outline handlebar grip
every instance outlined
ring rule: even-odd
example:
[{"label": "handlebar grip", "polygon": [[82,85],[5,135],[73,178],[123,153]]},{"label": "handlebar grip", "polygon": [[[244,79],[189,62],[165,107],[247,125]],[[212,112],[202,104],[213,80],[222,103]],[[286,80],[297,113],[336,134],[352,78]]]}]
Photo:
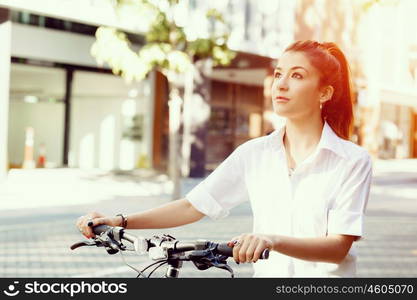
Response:
[{"label": "handlebar grip", "polygon": [[[230,247],[226,244],[228,243],[221,243],[217,245],[217,250],[219,254],[231,257],[233,256],[233,248]],[[269,249],[265,249],[262,253],[260,257],[260,259],[268,259],[270,250]]]},{"label": "handlebar grip", "polygon": [[217,249],[218,253],[222,255],[229,256],[227,257],[232,257],[233,255],[233,248],[230,247],[226,244],[228,243],[220,243],[219,245],[218,243]]},{"label": "handlebar grip", "polygon": [[99,235],[104,232],[109,231],[107,230],[112,229],[112,227],[107,225],[99,225],[92,228],[92,229],[95,235]]}]

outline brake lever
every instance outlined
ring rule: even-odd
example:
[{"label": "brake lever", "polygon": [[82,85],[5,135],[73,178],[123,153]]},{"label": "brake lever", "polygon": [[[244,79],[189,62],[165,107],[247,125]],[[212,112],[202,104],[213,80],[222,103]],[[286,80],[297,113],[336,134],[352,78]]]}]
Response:
[{"label": "brake lever", "polygon": [[78,242],[74,244],[70,247],[71,250],[75,250],[76,249],[83,246],[100,246],[99,243],[91,241],[81,241],[79,242]]},{"label": "brake lever", "polygon": [[217,268],[225,270],[229,272],[231,276],[231,278],[234,278],[234,272],[232,268],[225,262],[223,263],[218,261],[214,261],[216,262],[213,262],[213,266]]},{"label": "brake lever", "polygon": [[126,246],[116,240],[111,236],[107,234],[102,233],[101,235],[97,235],[94,239],[95,242],[97,246],[103,246],[110,255],[112,255],[118,253],[121,249],[121,251],[125,250]]},{"label": "brake lever", "polygon": [[74,244],[70,247],[71,250],[75,250],[77,248],[84,246],[89,246],[104,247],[108,253],[109,254],[115,254],[121,250],[126,250],[126,246],[116,240],[108,234],[100,234],[102,235],[98,235],[92,239],[91,240],[78,242]]},{"label": "brake lever", "polygon": [[232,268],[227,264],[227,256],[220,255],[216,255],[211,251],[214,250],[210,248],[205,250],[197,250],[193,251],[187,256],[186,260],[191,260],[194,264],[199,270],[205,270],[214,267],[225,270],[229,272],[232,278],[234,278],[234,272]]}]

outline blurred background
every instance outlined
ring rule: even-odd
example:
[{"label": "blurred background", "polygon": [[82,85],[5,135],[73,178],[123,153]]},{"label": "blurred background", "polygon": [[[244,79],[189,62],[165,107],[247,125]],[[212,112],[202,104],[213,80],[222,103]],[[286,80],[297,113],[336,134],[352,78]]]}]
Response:
[{"label": "blurred background", "polygon": [[[144,1],[122,0],[0,0],[0,232],[5,235],[5,245],[0,251],[0,277],[36,276],[133,276],[118,258],[108,257],[99,249],[81,249],[79,254],[69,252],[68,246],[80,239],[73,224],[78,216],[92,209],[111,214],[132,212],[162,204],[182,196],[212,171],[239,145],[247,140],[268,134],[284,122],[272,112],[270,94],[272,71],[281,52],[294,40],[311,39],[336,42],[350,61],[355,97],[355,126],[352,141],[366,148],[374,159],[374,178],[366,223],[367,237],[358,243],[360,276],[417,277],[417,21],[415,17],[417,2],[410,0],[182,0],[154,0]],[[180,238],[201,238],[225,240],[244,230],[251,231],[250,206],[244,205],[235,210],[229,218],[216,223],[207,220],[181,228],[163,231]],[[222,276],[217,272],[198,272],[188,267],[185,276]],[[251,276],[251,266],[236,266],[239,277]],[[145,259],[132,257],[133,262],[144,263]]]}]

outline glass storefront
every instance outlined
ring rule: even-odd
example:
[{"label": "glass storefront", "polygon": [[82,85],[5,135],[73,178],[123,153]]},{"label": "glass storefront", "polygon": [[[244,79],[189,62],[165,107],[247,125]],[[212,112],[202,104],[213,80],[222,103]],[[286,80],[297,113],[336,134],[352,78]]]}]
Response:
[{"label": "glass storefront", "polygon": [[210,120],[208,126],[208,137],[207,144],[216,146],[207,148],[207,162],[206,169],[210,171],[215,169],[236,147],[248,140],[263,135],[262,124],[263,102],[264,102],[263,93],[263,87],[217,81],[212,81],[211,110]]},{"label": "glass storefront", "polygon": [[[42,151],[47,158],[46,167],[56,167],[62,165],[64,122],[64,105],[63,101],[65,92],[65,71],[61,69],[20,64],[13,63],[11,67],[10,88],[9,120],[8,145],[8,157],[9,163],[11,168],[21,167],[24,161],[25,151],[25,143],[30,143],[33,139],[33,154],[28,159],[33,161],[34,165],[39,164],[39,157]],[[33,132],[31,137],[29,131]]]},{"label": "glass storefront", "polygon": [[[111,74],[74,69],[71,92],[70,119],[69,128],[65,128],[65,112],[66,68],[37,66],[13,62],[11,70],[8,145],[8,160],[11,168],[19,168],[30,159],[29,166],[39,166],[44,159],[43,167],[63,167],[64,139],[65,129],[70,131],[69,157],[68,166],[79,168],[97,168],[105,170],[129,170],[151,166],[152,158],[152,130],[153,114],[152,87],[150,78],[139,83],[127,84],[122,78]],[[27,158],[29,142],[32,152]]]},{"label": "glass storefront", "polygon": [[74,75],[71,117],[71,128],[69,165],[73,167],[90,168],[98,168],[106,170],[118,169],[125,170],[131,170],[135,168],[149,167],[152,160],[152,147],[151,143],[152,137],[153,105],[150,80],[145,80],[139,83],[127,84],[122,78],[109,74],[100,74],[92,72],[76,71]]}]

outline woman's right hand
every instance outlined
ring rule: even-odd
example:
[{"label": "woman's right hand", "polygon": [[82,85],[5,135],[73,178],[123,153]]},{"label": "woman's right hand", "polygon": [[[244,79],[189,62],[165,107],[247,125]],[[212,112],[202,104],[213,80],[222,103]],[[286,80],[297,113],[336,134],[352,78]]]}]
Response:
[{"label": "woman's right hand", "polygon": [[94,232],[93,234],[92,228],[98,225],[120,226],[121,221],[121,217],[115,216],[117,217],[107,217],[97,212],[91,212],[87,214],[78,218],[76,225],[78,229],[86,238],[90,238],[95,237]]}]

